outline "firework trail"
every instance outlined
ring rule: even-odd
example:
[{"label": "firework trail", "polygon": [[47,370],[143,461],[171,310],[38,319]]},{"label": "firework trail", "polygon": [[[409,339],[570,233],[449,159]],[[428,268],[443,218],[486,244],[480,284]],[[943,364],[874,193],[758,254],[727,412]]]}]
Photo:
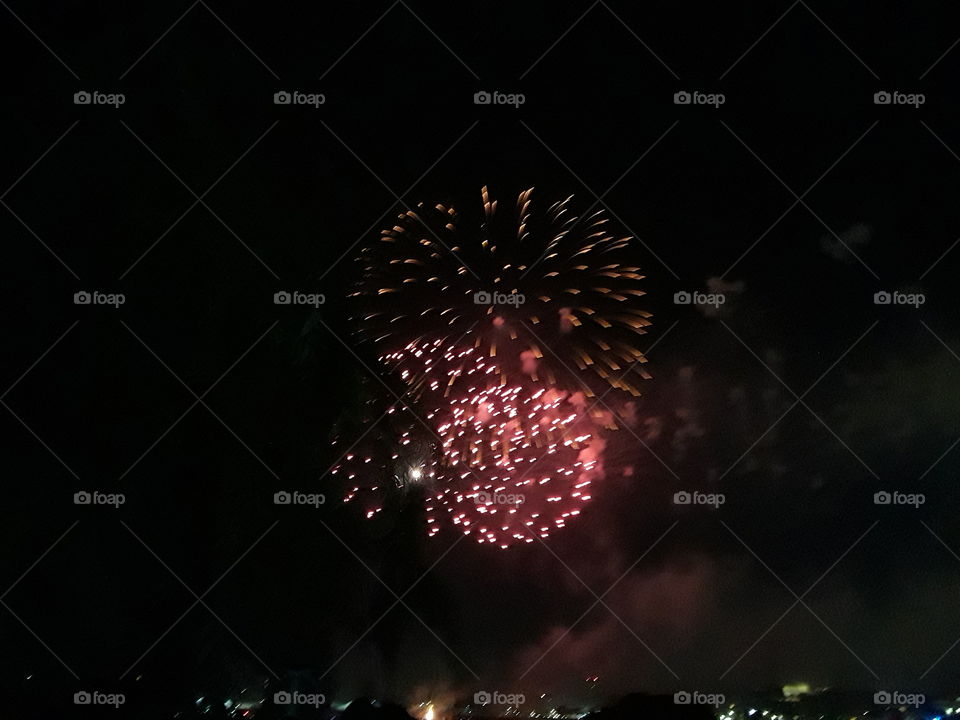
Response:
[{"label": "firework trail", "polygon": [[612,235],[601,212],[579,218],[569,209],[570,197],[537,212],[529,189],[518,196],[515,214],[500,213],[485,187],[478,212],[462,216],[453,208],[438,204],[406,211],[359,255],[360,281],[351,296],[360,310],[355,318],[361,339],[379,349],[379,360],[390,375],[400,379],[411,402],[390,407],[387,414],[399,413],[401,427],[387,434],[395,450],[387,458],[349,451],[333,472],[345,476],[347,503],[362,498],[367,518],[378,515],[390,490],[422,489],[429,536],[435,536],[443,525],[452,525],[481,542],[506,547],[515,542],[531,542],[565,526],[593,496],[593,484],[602,477],[603,428],[585,410],[585,398],[616,389],[636,397],[640,391],[626,373],[647,360],[633,344],[649,325],[649,313],[635,307],[642,275],[622,258],[630,238]]}]

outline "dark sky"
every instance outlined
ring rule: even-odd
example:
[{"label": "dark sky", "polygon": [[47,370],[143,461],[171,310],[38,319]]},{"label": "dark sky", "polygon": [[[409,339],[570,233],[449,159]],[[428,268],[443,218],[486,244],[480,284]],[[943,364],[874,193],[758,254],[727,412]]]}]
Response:
[{"label": "dark sky", "polygon": [[[372,694],[405,702],[433,693],[468,694],[477,689],[582,697],[586,675],[599,675],[604,698],[633,690],[752,689],[797,680],[859,689],[956,690],[960,533],[957,517],[960,421],[960,328],[957,301],[960,157],[957,28],[945,2],[702,4],[605,2],[276,4],[59,2],[45,5],[11,0],[0,11],[0,43],[10,51],[4,67],[3,244],[2,466],[6,475],[0,539],[0,683],[7,697],[64,696],[83,688],[162,694],[172,703],[268,681],[277,688],[298,670],[332,699]],[[327,470],[338,459],[327,443],[334,424],[375,381],[337,338],[351,338],[345,303],[357,241],[379,231],[400,208],[422,201],[478,202],[482,184],[507,201],[530,185],[550,201],[573,194],[582,208],[598,200],[635,244],[654,324],[644,343],[653,347],[635,428],[609,440],[608,473],[587,516],[547,543],[498,552],[442,534],[428,543],[414,502],[374,524],[333,501],[317,512],[274,506],[272,494],[291,487],[337,495]],[[677,290],[724,291],[728,300],[717,315],[672,302]],[[274,291],[322,291],[328,302],[318,313],[272,304]],[[724,492],[718,511],[674,506],[675,491]],[[75,506],[74,491],[124,492],[122,509]],[[925,493],[923,507],[877,507],[877,490]],[[521,108],[474,105],[478,90],[524,93]],[[326,95],[318,109],[272,104],[281,89]],[[920,307],[874,305],[874,292],[898,290],[926,296]],[[125,294],[120,309],[73,304],[82,290]],[[80,90],[125,94],[121,108],[73,104]],[[721,108],[673,104],[680,90],[724,94]],[[882,90],[924,94],[921,107],[874,105]]]}]

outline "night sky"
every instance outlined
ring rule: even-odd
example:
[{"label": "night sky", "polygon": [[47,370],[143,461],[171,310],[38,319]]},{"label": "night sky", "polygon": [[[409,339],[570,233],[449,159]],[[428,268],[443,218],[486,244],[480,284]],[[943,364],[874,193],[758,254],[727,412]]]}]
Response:
[{"label": "night sky", "polygon": [[[125,691],[132,717],[166,717],[198,695],[228,697],[247,687],[280,687],[297,676],[339,702],[363,695],[399,702],[496,690],[585,702],[592,675],[605,702],[632,691],[751,690],[802,680],[816,686],[953,693],[958,689],[960,569],[960,327],[955,278],[960,270],[958,27],[945,2],[798,2],[704,4],[599,2],[276,4],[61,2],[0,1],[0,42],[4,47],[2,233],[3,300],[0,687],[12,702],[63,701],[82,688]],[[420,507],[413,499],[372,522],[338,499],[331,434],[378,385],[374,351],[358,342],[345,298],[356,278],[355,253],[401,210],[421,201],[479,205],[483,185],[507,204],[529,186],[546,201],[568,197],[582,210],[596,203],[633,243],[653,324],[639,343],[650,359],[634,419],[607,441],[607,472],[583,517],[546,541],[502,551],[459,540],[454,530],[426,539]],[[273,493],[294,488],[327,495],[319,510],[274,505]],[[321,309],[274,305],[273,294],[285,290],[325,294]],[[677,506],[674,493],[694,490],[725,495],[721,508]],[[679,291],[725,294],[720,311],[673,302]],[[75,505],[74,492],[123,493],[121,508]],[[273,104],[274,92],[323,93],[320,107]],[[521,107],[473,104],[477,91],[524,94]],[[924,494],[920,507],[876,505],[877,491]],[[74,304],[79,291],[124,294],[121,307]],[[123,106],[74,104],[78,91],[124,94]],[[723,94],[722,106],[674,104],[679,91]],[[875,304],[881,291],[923,294],[922,306]],[[922,106],[875,104],[880,91],[923,95]]]}]

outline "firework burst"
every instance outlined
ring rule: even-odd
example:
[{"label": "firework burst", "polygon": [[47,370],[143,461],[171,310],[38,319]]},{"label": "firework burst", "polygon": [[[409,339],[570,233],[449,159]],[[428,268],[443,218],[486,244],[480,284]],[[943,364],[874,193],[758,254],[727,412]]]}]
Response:
[{"label": "firework burst", "polygon": [[480,542],[502,547],[546,537],[578,516],[603,474],[604,429],[587,410],[585,398],[615,388],[636,397],[640,392],[627,372],[647,361],[633,343],[649,324],[650,314],[634,306],[641,295],[639,268],[622,259],[630,238],[614,236],[601,212],[580,218],[570,210],[570,198],[537,211],[529,189],[519,195],[514,213],[500,213],[485,187],[479,209],[461,215],[453,207],[420,205],[401,214],[358,259],[363,271],[352,297],[360,309],[356,318],[361,338],[373,344],[388,375],[400,379],[412,406],[399,403],[386,412],[402,419],[400,427],[376,438],[392,452],[348,453],[333,471],[346,478],[345,502],[361,501],[368,518],[381,512],[386,494],[416,487],[423,495],[428,535],[435,536],[444,525],[457,527]]},{"label": "firework burst", "polygon": [[[403,213],[360,255],[361,279],[353,297],[361,302],[357,325],[364,338],[389,351],[386,356],[418,391],[422,383],[436,382],[437,372],[428,378],[429,358],[435,369],[440,358],[426,356],[421,349],[433,340],[442,352],[468,338],[481,357],[494,358],[504,386],[520,373],[561,387],[572,382],[571,373],[584,374],[636,396],[641,392],[624,370],[647,360],[635,344],[637,336],[645,333],[651,315],[634,305],[642,295],[640,268],[623,259],[631,238],[614,235],[602,210],[581,218],[570,209],[571,197],[538,210],[531,188],[519,194],[514,211],[498,211],[498,203],[483,187],[480,205],[461,214],[451,206],[422,204]],[[469,362],[449,361],[444,369],[449,389],[476,368],[474,355]],[[588,395],[596,384],[587,381]]]}]

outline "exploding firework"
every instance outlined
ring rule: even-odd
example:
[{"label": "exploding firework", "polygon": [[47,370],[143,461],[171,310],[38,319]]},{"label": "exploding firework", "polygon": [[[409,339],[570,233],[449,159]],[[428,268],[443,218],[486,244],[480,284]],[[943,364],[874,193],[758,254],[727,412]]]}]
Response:
[{"label": "exploding firework", "polygon": [[632,342],[649,324],[649,313],[634,307],[642,275],[621,257],[630,239],[611,234],[601,213],[579,218],[569,210],[569,198],[536,213],[530,189],[519,195],[515,217],[497,213],[497,204],[483,188],[481,213],[461,217],[452,207],[422,205],[404,213],[361,256],[361,281],[352,296],[360,305],[359,330],[379,351],[379,362],[404,385],[412,404],[401,402],[385,411],[395,419],[393,431],[377,434],[381,447],[387,442],[392,452],[347,452],[334,471],[346,479],[345,502],[362,502],[367,517],[378,516],[389,493],[416,489],[423,497],[428,535],[435,536],[442,526],[453,526],[482,543],[500,546],[547,537],[577,516],[593,494],[593,484],[602,477],[603,426],[589,411],[586,399],[601,387],[640,394],[627,372],[647,360]]},{"label": "exploding firework", "polygon": [[[332,473],[343,475],[347,486],[344,502],[360,502],[368,519],[381,513],[388,496],[415,490],[423,496],[428,535],[434,537],[444,525],[454,526],[481,542],[505,548],[516,541],[533,542],[535,534],[544,539],[581,513],[581,509],[592,497],[592,484],[603,474],[599,456],[604,441],[596,436],[597,426],[585,411],[583,393],[570,394],[531,380],[512,386],[465,387],[466,394],[437,399],[439,403],[425,408],[424,429],[410,411],[387,409],[409,424],[395,433],[390,458],[378,457],[375,450],[350,451]],[[432,434],[435,440],[429,447],[424,437]]]},{"label": "exploding firework", "polygon": [[[570,197],[538,211],[529,189],[519,195],[514,213],[498,211],[496,202],[483,187],[480,206],[463,214],[442,204],[420,205],[403,213],[360,255],[361,277],[353,297],[359,301],[358,328],[364,337],[385,350],[386,357],[418,391],[423,383],[435,383],[448,346],[472,345],[480,354],[448,359],[442,373],[450,390],[465,375],[478,373],[477,357],[495,358],[499,381],[505,385],[521,374],[559,386],[584,383],[583,374],[636,396],[641,393],[625,370],[647,360],[634,343],[650,323],[650,314],[634,305],[642,295],[640,268],[623,257],[631,239],[614,234],[601,210],[581,218],[570,209]],[[422,350],[428,346],[437,348],[435,356]],[[587,382],[586,393],[593,394],[593,382]],[[649,377],[641,368],[636,374]]]}]

